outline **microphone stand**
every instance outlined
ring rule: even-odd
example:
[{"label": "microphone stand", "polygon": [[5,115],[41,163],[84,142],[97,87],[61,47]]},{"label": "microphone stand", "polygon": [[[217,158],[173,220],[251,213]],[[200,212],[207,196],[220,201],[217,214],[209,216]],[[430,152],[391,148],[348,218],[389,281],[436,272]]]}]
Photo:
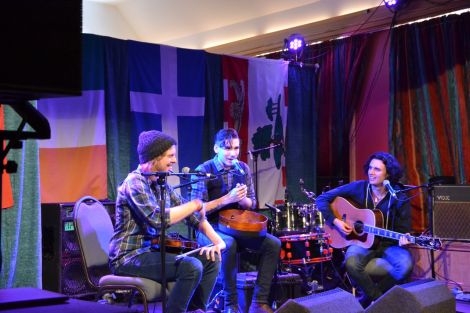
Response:
[{"label": "microphone stand", "polygon": [[[432,236],[434,236],[433,221],[433,194],[434,188],[433,184],[428,184],[427,189],[427,198],[428,210],[429,218],[428,216],[429,223],[429,227],[431,235]],[[431,271],[431,275],[434,280],[436,278],[435,267],[435,260],[434,249],[431,249],[430,253]]]},{"label": "microphone stand", "polygon": [[255,197],[257,201],[256,202],[256,208],[259,209],[258,187],[258,155],[262,152],[268,150],[270,150],[283,145],[282,143],[279,143],[274,145],[258,149],[248,151],[247,155],[248,154],[254,158],[252,158],[253,164],[253,168],[255,183]]},{"label": "microphone stand", "polygon": [[[439,182],[432,182],[434,183],[429,183],[417,186],[401,189],[396,191],[396,193],[405,192],[412,190],[423,188],[426,188],[427,192],[428,219],[429,223],[430,235],[434,237],[433,228],[433,218],[432,214],[433,208],[433,197],[434,185]],[[430,249],[430,255],[431,275],[434,280],[436,276],[435,269],[435,260],[434,249]]]},{"label": "microphone stand", "polygon": [[160,197],[159,201],[160,211],[161,229],[160,234],[160,243],[161,267],[161,287],[162,309],[162,313],[166,313],[166,288],[167,284],[166,279],[166,269],[165,256],[166,252],[165,245],[165,232],[166,228],[165,211],[166,187],[167,181],[166,177],[171,174],[168,172],[162,172],[157,175],[157,183],[159,187],[160,191]]}]

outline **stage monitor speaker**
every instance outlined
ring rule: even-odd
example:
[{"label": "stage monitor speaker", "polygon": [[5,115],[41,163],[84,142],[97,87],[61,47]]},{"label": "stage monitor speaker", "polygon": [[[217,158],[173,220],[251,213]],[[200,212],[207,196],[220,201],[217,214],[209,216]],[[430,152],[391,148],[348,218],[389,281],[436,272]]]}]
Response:
[{"label": "stage monitor speaker", "polygon": [[432,217],[433,235],[445,240],[459,240],[470,241],[470,227],[468,226],[470,223],[470,185],[442,185],[438,186],[434,186],[433,196]]},{"label": "stage monitor speaker", "polygon": [[339,288],[299,298],[287,300],[275,313],[351,313],[364,312],[364,310],[360,304],[351,293],[349,293]]},{"label": "stage monitor speaker", "polygon": [[[75,231],[73,221],[73,215],[74,203],[46,203],[41,205],[42,237],[42,269],[43,289],[58,292],[69,296],[80,297],[96,293],[87,282],[85,276],[82,265],[80,250]],[[102,201],[114,223],[115,203],[110,201]]]},{"label": "stage monitor speaker", "polygon": [[398,312],[403,313],[456,313],[456,302],[454,297],[445,284],[431,279],[425,279],[402,285],[395,286],[383,295],[366,309],[366,313]]}]

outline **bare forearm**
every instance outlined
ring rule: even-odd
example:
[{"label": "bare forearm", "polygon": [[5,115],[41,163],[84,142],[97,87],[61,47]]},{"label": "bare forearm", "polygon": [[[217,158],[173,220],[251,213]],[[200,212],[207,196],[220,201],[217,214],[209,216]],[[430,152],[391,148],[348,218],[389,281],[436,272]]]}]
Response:
[{"label": "bare forearm", "polygon": [[253,200],[252,202],[251,198],[246,197],[244,198],[237,203],[244,209],[251,209],[253,205]]},{"label": "bare forearm", "polygon": [[199,230],[205,234],[211,241],[214,245],[220,244],[223,241],[221,237],[217,234],[213,228],[208,222],[209,221],[205,220],[201,222],[199,226]]},{"label": "bare forearm", "polygon": [[206,213],[216,210],[224,206],[229,203],[225,203],[226,201],[227,196],[223,196],[219,198],[205,203],[205,207]]},{"label": "bare forearm", "polygon": [[170,224],[174,224],[178,222],[195,212],[199,211],[202,207],[202,201],[198,199],[196,199],[181,205],[171,208],[170,213]]}]

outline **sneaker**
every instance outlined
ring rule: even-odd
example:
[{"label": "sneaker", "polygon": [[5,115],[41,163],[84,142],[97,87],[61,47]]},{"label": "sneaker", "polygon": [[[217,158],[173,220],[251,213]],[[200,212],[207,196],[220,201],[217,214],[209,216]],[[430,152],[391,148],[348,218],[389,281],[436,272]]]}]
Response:
[{"label": "sneaker", "polygon": [[273,311],[269,305],[268,304],[256,303],[252,303],[249,309],[249,313],[273,313]]},{"label": "sneaker", "polygon": [[238,305],[229,305],[231,306],[226,306],[225,311],[224,309],[224,313],[243,313],[243,311],[241,309]]}]

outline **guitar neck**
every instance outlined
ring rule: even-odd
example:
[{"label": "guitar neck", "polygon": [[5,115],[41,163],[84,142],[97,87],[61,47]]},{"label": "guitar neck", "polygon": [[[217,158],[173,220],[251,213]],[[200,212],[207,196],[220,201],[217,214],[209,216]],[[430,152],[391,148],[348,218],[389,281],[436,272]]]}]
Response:
[{"label": "guitar neck", "polygon": [[[368,225],[364,225],[364,231],[367,233],[373,234],[379,236],[397,240],[399,240],[404,234],[384,229],[373,226]],[[412,243],[416,243],[415,240],[416,238],[412,236],[407,236],[409,242]]]}]

